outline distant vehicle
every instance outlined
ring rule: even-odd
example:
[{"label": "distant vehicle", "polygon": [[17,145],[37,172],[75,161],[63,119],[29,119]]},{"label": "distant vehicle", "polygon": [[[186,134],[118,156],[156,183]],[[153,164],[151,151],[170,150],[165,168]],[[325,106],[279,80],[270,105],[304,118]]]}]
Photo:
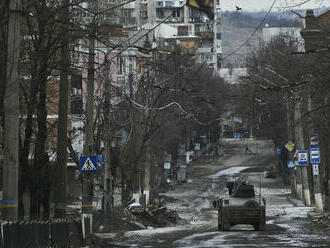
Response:
[{"label": "distant vehicle", "polygon": [[230,230],[231,226],[238,224],[249,224],[254,226],[255,230],[264,230],[266,223],[265,211],[266,205],[265,199],[261,197],[256,197],[253,185],[250,185],[243,182],[229,182],[227,185],[229,192],[229,196],[222,197],[214,203],[218,208],[218,229],[222,231]]}]

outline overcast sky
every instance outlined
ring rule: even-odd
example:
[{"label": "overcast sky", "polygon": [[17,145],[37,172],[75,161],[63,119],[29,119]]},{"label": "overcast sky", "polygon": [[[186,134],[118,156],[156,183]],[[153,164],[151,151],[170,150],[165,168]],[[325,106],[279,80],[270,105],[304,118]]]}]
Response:
[{"label": "overcast sky", "polygon": [[[268,11],[271,6],[273,2],[273,0],[220,0],[221,2],[222,10],[236,10],[235,6],[240,6],[243,10],[248,11],[255,11],[264,10]],[[277,0],[274,6],[273,11],[288,9],[288,10],[295,9],[304,8],[302,9],[313,8],[311,9],[316,8],[324,6],[330,7],[330,0],[309,0],[311,1],[305,0]],[[301,4],[301,6],[295,6],[298,5]],[[307,1],[309,2],[305,3],[303,3]]]}]

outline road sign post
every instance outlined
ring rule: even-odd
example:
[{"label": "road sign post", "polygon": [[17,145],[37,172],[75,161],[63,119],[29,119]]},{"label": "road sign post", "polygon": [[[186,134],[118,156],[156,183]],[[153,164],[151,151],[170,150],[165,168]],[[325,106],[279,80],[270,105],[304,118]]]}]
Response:
[{"label": "road sign post", "polygon": [[[93,215],[92,214],[92,181],[91,174],[96,173],[97,173],[99,166],[100,161],[100,157],[96,156],[81,156],[80,159],[80,172],[82,175],[82,206],[81,204],[82,212],[82,222],[85,226],[89,226],[89,232],[85,232],[84,234],[84,238],[86,238],[92,230]],[[83,181],[84,176],[86,181],[86,182]],[[86,222],[87,224],[84,223]]]},{"label": "road sign post", "polygon": [[313,134],[310,138],[310,164],[311,162],[313,168],[314,194],[316,210],[318,212],[322,212],[324,211],[323,207],[323,203],[321,190],[320,186],[319,165],[321,161],[320,156],[320,149],[318,143],[318,136],[317,134]]}]

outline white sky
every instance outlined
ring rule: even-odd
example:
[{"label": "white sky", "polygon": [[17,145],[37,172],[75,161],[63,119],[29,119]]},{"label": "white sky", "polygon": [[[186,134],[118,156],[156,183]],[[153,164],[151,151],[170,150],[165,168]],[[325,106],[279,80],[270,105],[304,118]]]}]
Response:
[{"label": "white sky", "polygon": [[[229,10],[236,10],[235,6],[239,6],[240,7],[245,11],[255,11],[264,10],[268,11],[271,6],[273,2],[273,0],[220,0],[222,11]],[[330,7],[330,0],[310,0],[309,2],[305,3],[303,3],[309,0],[277,0],[272,11],[276,11],[283,10],[287,9],[288,10],[303,8],[304,9],[311,9],[318,8],[324,6]],[[293,7],[294,6],[298,5],[301,4],[301,6]]]}]

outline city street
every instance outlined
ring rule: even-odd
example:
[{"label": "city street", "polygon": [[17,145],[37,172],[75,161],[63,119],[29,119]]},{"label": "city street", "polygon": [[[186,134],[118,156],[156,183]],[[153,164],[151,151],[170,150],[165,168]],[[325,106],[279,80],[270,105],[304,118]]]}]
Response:
[{"label": "city street", "polygon": [[[264,169],[278,162],[271,142],[265,141],[249,141],[249,147],[256,155],[248,154],[244,152],[245,143],[241,141],[233,142],[225,144],[225,155],[213,161],[209,160],[205,163],[195,162],[194,167],[194,176],[187,184],[177,185],[174,190],[163,194],[168,208],[177,210],[180,217],[186,220],[189,224],[160,228],[149,227],[145,230],[131,231],[118,234],[111,233],[97,234],[101,247],[213,247],[329,247],[330,241],[330,236],[321,232],[311,220],[307,218],[307,213],[313,211],[313,207],[305,207],[300,201],[290,198],[290,189],[284,185],[281,176],[274,178],[265,178]],[[266,198],[267,204],[266,210],[267,222],[266,231],[255,231],[251,225],[239,225],[232,227],[230,231],[222,232],[217,230],[217,210],[212,208],[212,200],[223,195],[228,194],[225,182],[239,177],[253,184],[258,196],[261,188],[261,195]]]},{"label": "city street", "polygon": [[37,247],[125,247],[153,247],[166,248],[189,247],[330,247],[330,72],[330,0],[250,0],[242,1],[198,0],[81,0],[77,1],[63,0],[0,0],[0,214],[0,248]]}]

